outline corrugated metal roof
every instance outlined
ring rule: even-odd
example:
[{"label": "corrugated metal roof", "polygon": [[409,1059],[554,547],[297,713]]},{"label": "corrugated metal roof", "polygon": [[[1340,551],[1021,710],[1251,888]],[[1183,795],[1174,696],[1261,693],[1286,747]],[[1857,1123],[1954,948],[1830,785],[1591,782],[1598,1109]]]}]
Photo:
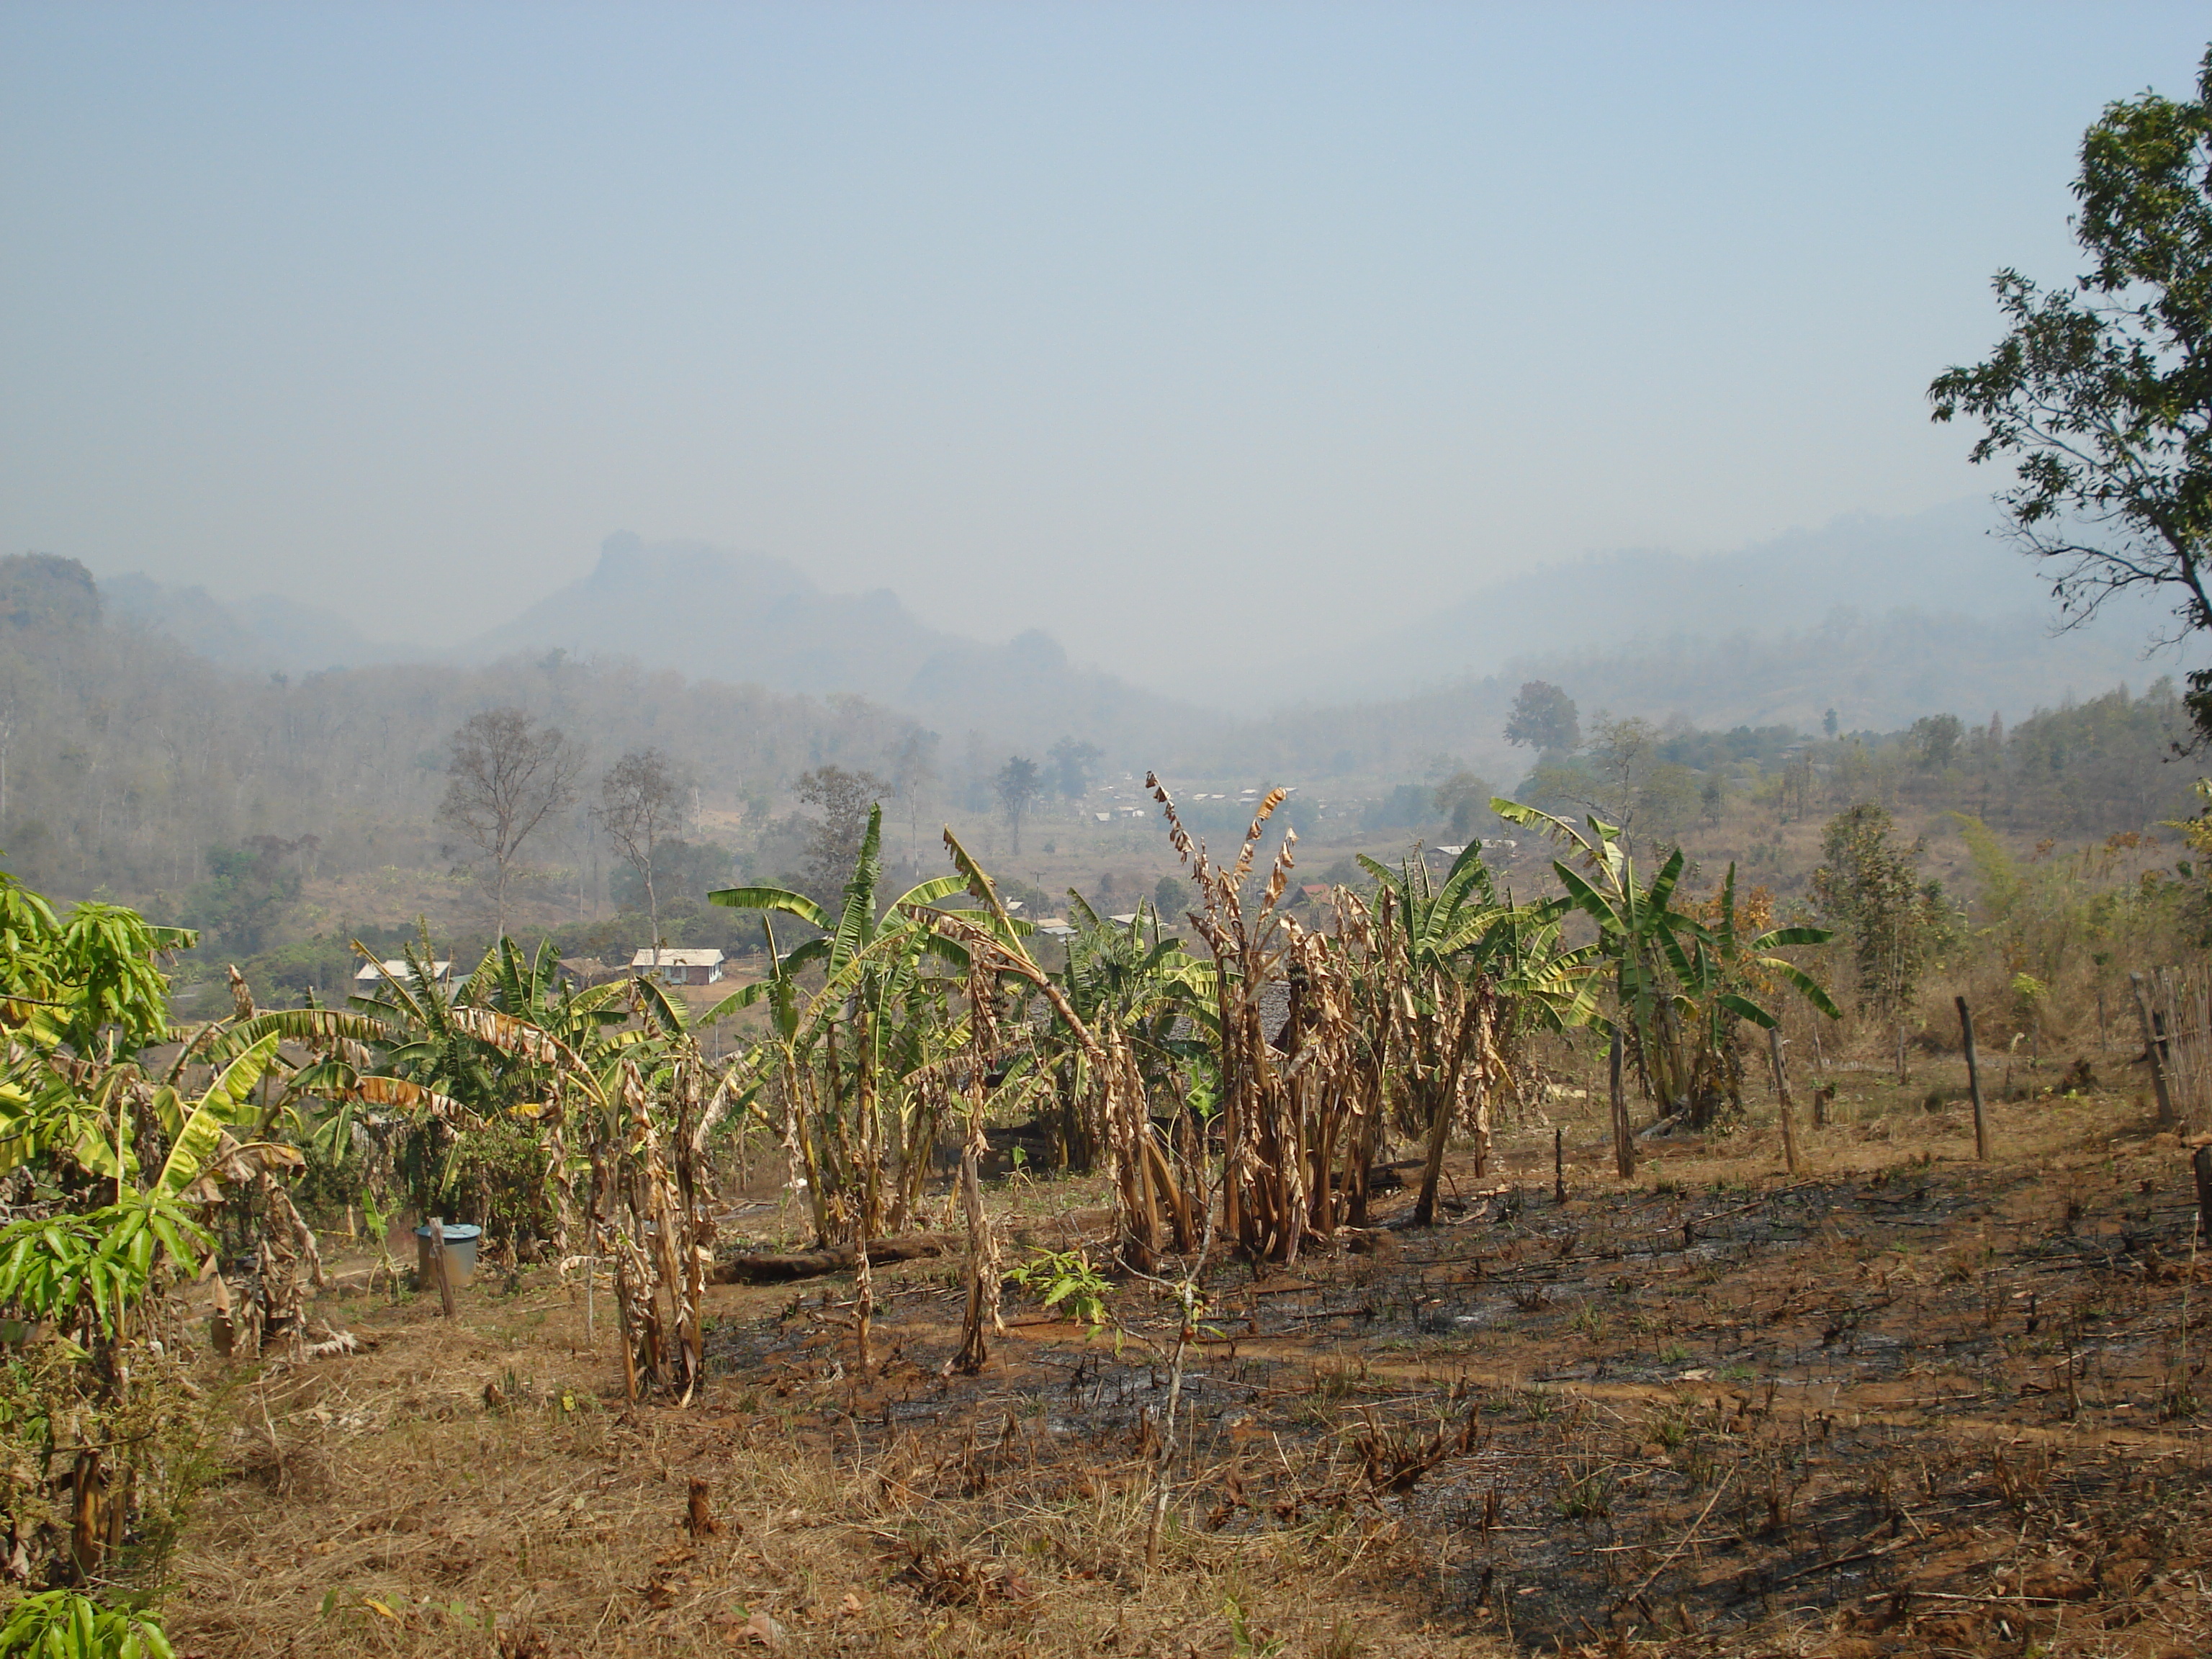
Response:
[{"label": "corrugated metal roof", "polygon": [[[375,982],[389,977],[404,983],[409,981],[409,965],[404,959],[387,959],[380,963],[373,962],[363,963],[356,974],[356,982]],[[451,977],[452,962],[446,960],[433,963],[434,977],[441,980]]]}]

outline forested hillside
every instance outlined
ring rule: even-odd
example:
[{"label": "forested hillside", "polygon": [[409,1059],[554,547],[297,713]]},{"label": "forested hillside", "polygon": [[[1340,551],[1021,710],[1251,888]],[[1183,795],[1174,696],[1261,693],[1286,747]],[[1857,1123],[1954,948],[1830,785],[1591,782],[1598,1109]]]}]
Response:
[{"label": "forested hillside", "polygon": [[[137,625],[103,618],[90,577],[71,561],[0,560],[0,848],[21,878],[67,896],[104,888],[174,908],[228,852],[244,848],[264,863],[272,853],[308,875],[453,861],[432,817],[446,786],[450,738],[465,719],[488,708],[514,705],[562,730],[601,768],[629,748],[656,745],[679,757],[698,809],[727,816],[765,810],[769,788],[811,766],[840,763],[880,766],[913,724],[861,698],[778,696],[746,684],[699,681],[618,660],[582,662],[556,650],[478,667],[386,665],[289,678],[230,672]],[[579,805],[550,826],[538,856],[570,867],[589,859],[590,825]]]},{"label": "forested hillside", "polygon": [[1844,730],[1896,731],[1931,713],[1949,711],[1972,724],[2021,720],[2039,709],[2104,695],[2120,679],[2141,688],[2179,671],[2167,658],[2145,661],[2136,649],[2103,653],[2113,666],[2109,676],[2073,678],[2069,669],[2103,666],[2069,656],[2073,644],[2036,628],[1899,611],[1879,617],[1838,610],[1820,623],[1771,635],[1652,636],[1628,645],[1516,659],[1497,672],[1457,680],[1409,696],[1360,703],[1315,703],[1255,720],[1195,748],[1230,766],[1239,761],[1285,775],[1312,776],[1355,772],[1417,772],[1437,754],[1460,756],[1498,775],[1516,764],[1501,732],[1519,685],[1535,679],[1564,686],[1585,712],[1637,715],[1707,729],[1782,726],[1817,733],[1832,711]]},{"label": "forested hillside", "polygon": [[[1934,708],[1886,726],[1852,718],[1852,686],[1887,675],[1892,707],[1935,642],[1903,627],[1829,627],[1790,649],[1732,645],[1580,659],[1555,692],[1580,728],[1516,748],[1504,735],[1522,688],[1502,676],[1397,703],[1306,710],[1243,727],[1236,741],[1198,731],[1164,735],[1150,752],[1104,753],[1079,726],[1027,753],[972,731],[947,738],[867,699],[789,695],[549,649],[480,666],[381,665],[292,677],[231,671],[109,612],[82,568],[59,559],[0,560],[0,853],[21,877],[68,898],[108,892],[201,930],[210,957],[306,952],[270,969],[290,993],[342,980],[352,931],[387,939],[420,914],[473,938],[494,921],[483,851],[439,818],[457,731],[474,714],[509,707],[566,737],[574,785],[514,857],[511,917],[526,931],[558,929],[567,947],[614,959],[649,941],[736,944],[738,919],[703,905],[708,890],[740,878],[828,885],[870,798],[886,799],[894,861],[921,870],[937,826],[950,819],[993,849],[1006,881],[1042,902],[1072,883],[1114,908],[1117,892],[1152,890],[1162,857],[1127,775],[1153,765],[1184,791],[1193,827],[1218,840],[1239,830],[1256,785],[1297,785],[1283,820],[1297,824],[1316,870],[1350,871],[1352,850],[1393,857],[1413,837],[1447,845],[1499,830],[1486,805],[1492,793],[1629,823],[1643,840],[1678,842],[1715,871],[1730,860],[1781,896],[1802,894],[1818,855],[1808,838],[1829,815],[1866,801],[1939,828],[1954,811],[1983,820],[2020,848],[2151,830],[2191,812],[2194,769],[2174,758],[2188,727],[2170,682],[2066,699],[2011,722],[1981,708]],[[664,757],[676,802],[659,854],[658,911],[596,817],[602,781],[622,756],[649,750]],[[1001,779],[1016,760],[1030,762],[1027,848],[1017,854]],[[1943,856],[1966,878],[1965,850],[1950,836]],[[824,811],[843,825],[819,848]],[[1700,673],[1721,689],[1693,702]]]}]

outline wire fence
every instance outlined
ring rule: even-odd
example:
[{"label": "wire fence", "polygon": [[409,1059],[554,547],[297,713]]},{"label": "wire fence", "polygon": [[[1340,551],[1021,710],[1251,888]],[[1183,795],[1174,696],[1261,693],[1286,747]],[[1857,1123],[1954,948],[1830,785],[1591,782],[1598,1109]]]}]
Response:
[{"label": "wire fence", "polygon": [[2152,975],[2148,998],[2154,1027],[2161,1044],[2172,1109],[2182,1127],[2193,1130],[2212,1126],[2212,970],[2201,964],[2164,968]]}]

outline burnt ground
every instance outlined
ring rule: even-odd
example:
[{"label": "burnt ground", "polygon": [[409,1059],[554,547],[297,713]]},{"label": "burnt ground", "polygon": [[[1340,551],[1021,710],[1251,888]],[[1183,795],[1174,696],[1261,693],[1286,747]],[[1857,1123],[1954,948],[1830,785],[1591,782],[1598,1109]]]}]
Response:
[{"label": "burnt ground", "polygon": [[[581,1350],[568,1291],[472,1292],[473,1348],[416,1304],[352,1306],[376,1352],[325,1365],[299,1401],[367,1393],[414,1344],[442,1344],[445,1405],[369,1416],[349,1437],[331,1402],[258,1418],[186,1567],[208,1651],[708,1652],[745,1638],[805,1652],[1294,1654],[1553,1652],[2183,1655],[2212,1650],[2206,1300],[2185,1149],[2116,1097],[2021,1100],[1995,1111],[2002,1158],[1976,1165],[1959,1115],[1904,1108],[1869,1085],[1791,1181],[1759,1134],[1653,1149],[1633,1184],[1613,1180],[1595,1123],[1568,1121],[1569,1195],[1553,1192],[1549,1129],[1530,1123],[1482,1180],[1455,1161],[1447,1225],[1402,1228],[1407,1194],[1385,1203],[1373,1234],[1279,1268],[1218,1260],[1206,1276],[1206,1336],[1190,1351],[1160,1565],[1148,1571],[1143,1544],[1174,1324],[1164,1289],[1119,1275],[1105,1328],[1054,1318],[1009,1286],[1006,1331],[981,1376],[945,1376],[962,1308],[954,1261],[877,1269],[876,1376],[855,1376],[851,1277],[716,1291],[708,1398],[690,1410],[623,1407],[611,1345]],[[440,1575],[455,1528],[430,1521],[418,1545],[367,1551],[359,1470],[394,1516],[457,1490],[438,1437],[475,1436],[471,1493],[500,1480],[525,1518],[543,1490],[623,1495],[637,1523],[571,1537],[561,1508],[517,1564],[511,1522],[468,1532],[467,1571]],[[1039,1249],[1108,1248],[1095,1183],[1017,1182],[1005,1192],[1009,1266]],[[283,1557],[288,1580],[253,1597],[216,1585],[222,1541],[298,1524],[287,1503],[364,1548]],[[514,1430],[475,1397],[504,1368],[513,1394],[590,1384],[600,1415],[555,1409]],[[672,1531],[685,1478],[710,1479],[738,1539],[722,1559]],[[423,1577],[479,1612],[501,1645],[441,1646],[419,1596]],[[304,1443],[273,1478],[255,1442],[286,1448],[295,1422]],[[396,1615],[343,1616],[372,1594]]]}]

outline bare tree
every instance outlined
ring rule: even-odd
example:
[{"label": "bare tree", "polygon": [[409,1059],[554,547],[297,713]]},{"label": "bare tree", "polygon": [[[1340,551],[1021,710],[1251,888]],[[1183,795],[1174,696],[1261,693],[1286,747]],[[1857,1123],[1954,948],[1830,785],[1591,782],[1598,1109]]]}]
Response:
[{"label": "bare tree", "polygon": [[909,861],[918,859],[918,823],[919,801],[923,790],[936,778],[935,761],[939,738],[937,733],[917,727],[908,731],[892,754],[893,781],[897,795],[907,804],[909,815]]},{"label": "bare tree", "polygon": [[549,814],[572,800],[581,757],[557,728],[538,726],[528,713],[512,707],[491,709],[471,717],[452,737],[447,789],[438,811],[439,819],[459,831],[492,862],[495,872],[495,929],[503,937],[507,884],[525,842]]},{"label": "bare tree", "polygon": [[1022,823],[1043,793],[1043,781],[1040,768],[1028,757],[1012,757],[994,779],[994,788],[1009,827],[1013,856],[1020,855]]},{"label": "bare tree", "polygon": [[833,765],[816,768],[797,779],[794,792],[802,803],[819,808],[824,817],[809,828],[807,837],[807,875],[812,896],[834,909],[837,896],[858,860],[871,809],[890,787],[884,780],[866,771],[851,772]]},{"label": "bare tree", "polygon": [[664,753],[655,747],[625,752],[600,781],[600,804],[593,815],[641,878],[646,888],[655,967],[659,964],[663,941],[658,919],[654,855],[659,844],[677,822],[681,801],[680,787]]}]

